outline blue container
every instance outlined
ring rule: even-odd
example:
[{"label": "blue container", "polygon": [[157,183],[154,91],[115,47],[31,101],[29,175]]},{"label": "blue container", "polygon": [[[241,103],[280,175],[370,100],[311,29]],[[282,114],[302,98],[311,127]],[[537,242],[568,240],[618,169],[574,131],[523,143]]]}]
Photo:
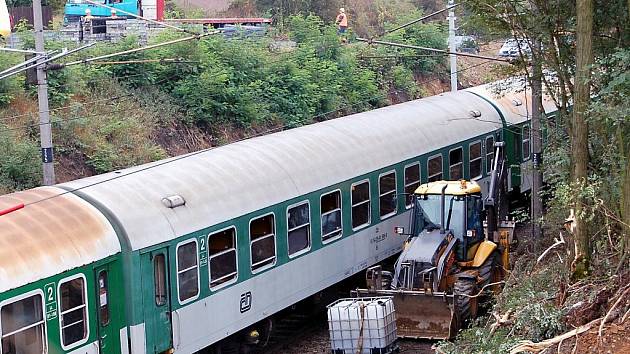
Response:
[{"label": "blue container", "polygon": [[[77,21],[82,17],[86,15],[87,8],[91,11],[91,15],[95,17],[111,17],[111,9],[102,7],[87,3],[82,0],[68,0],[64,9],[64,22],[72,22]],[[139,14],[138,5],[138,0],[97,0],[106,5],[123,11],[137,15]],[[117,12],[117,17],[131,17],[121,12]]]}]

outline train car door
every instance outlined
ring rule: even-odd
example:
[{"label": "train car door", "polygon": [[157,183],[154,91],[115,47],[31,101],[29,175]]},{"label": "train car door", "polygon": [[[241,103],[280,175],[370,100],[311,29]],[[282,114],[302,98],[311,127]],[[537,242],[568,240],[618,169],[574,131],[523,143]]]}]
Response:
[{"label": "train car door", "polygon": [[119,336],[118,330],[114,324],[116,321],[111,317],[116,317],[117,309],[112,305],[112,300],[116,301],[115,297],[111,296],[110,291],[111,268],[109,263],[95,267],[96,291],[96,296],[98,307],[97,311],[99,351],[101,353],[114,353],[120,351]]},{"label": "train car door", "polygon": [[141,254],[141,264],[144,314],[147,351],[153,353],[161,353],[172,348],[171,304],[169,295],[168,256],[168,250],[165,248]]}]

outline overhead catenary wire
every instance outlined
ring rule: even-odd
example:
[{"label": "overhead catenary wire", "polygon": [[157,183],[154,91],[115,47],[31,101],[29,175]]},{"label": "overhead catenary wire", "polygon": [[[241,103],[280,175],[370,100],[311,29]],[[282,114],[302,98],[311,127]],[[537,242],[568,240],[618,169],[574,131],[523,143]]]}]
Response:
[{"label": "overhead catenary wire", "polygon": [[200,62],[198,61],[188,61],[181,58],[165,58],[163,59],[144,59],[134,60],[112,61],[103,61],[105,62],[95,61],[91,62],[91,64],[96,65],[110,65],[133,64],[151,63],[170,64],[195,64]]},{"label": "overhead catenary wire", "polygon": [[62,64],[60,65],[63,67],[80,64],[86,64],[91,62],[109,58],[122,55],[130,54],[142,51],[158,48],[164,46],[178,43],[195,39],[200,39],[204,37],[216,34],[221,33],[221,31],[212,31],[207,33],[190,36],[146,46],[109,54],[99,56],[85,59],[78,60]]},{"label": "overhead catenary wire", "polygon": [[455,4],[451,5],[446,7],[446,8],[439,10],[415,20],[409,22],[392,29],[384,31],[379,37],[386,35],[399,30],[403,29],[412,25],[418,23],[442,13],[447,11],[459,5],[460,4]]},{"label": "overhead catenary wire", "polygon": [[32,65],[22,68],[0,76],[0,80],[9,77],[26,70],[37,67],[41,65],[44,65],[52,61],[60,58],[74,53],[92,46],[96,44],[95,42],[89,44],[78,47],[61,53],[55,55],[49,58]]},{"label": "overhead catenary wire", "polygon": [[13,48],[4,47],[0,47],[0,51],[13,52],[18,53],[29,54],[33,54],[42,55],[46,54],[46,53],[33,50],[15,49]]},{"label": "overhead catenary wire", "polygon": [[426,47],[412,45],[392,42],[376,40],[369,39],[357,37],[356,40],[370,44],[378,44],[391,46],[409,49],[421,50],[434,52],[441,53],[445,55],[454,55],[463,56],[481,59],[503,62],[511,62],[507,59],[499,58],[480,55],[470,53],[454,52],[446,50]]}]

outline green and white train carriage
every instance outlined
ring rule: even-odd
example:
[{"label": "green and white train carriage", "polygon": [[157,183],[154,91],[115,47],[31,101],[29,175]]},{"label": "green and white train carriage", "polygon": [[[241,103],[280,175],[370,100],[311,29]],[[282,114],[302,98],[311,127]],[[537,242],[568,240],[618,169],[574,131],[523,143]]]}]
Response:
[{"label": "green and white train carriage", "polygon": [[[509,109],[486,93],[461,92],[431,97],[253,139],[210,150],[46,188],[0,197],[0,210],[19,203],[67,191],[62,195],[0,217],[0,298],[2,354],[45,353],[193,353],[215,343],[400,251],[404,238],[393,234],[394,226],[407,224],[410,216],[406,197],[422,182],[445,179],[488,179],[493,142],[509,133]],[[89,220],[99,220],[101,229],[89,225]],[[59,204],[67,200],[75,203],[62,208]],[[507,155],[520,159],[513,150]]]},{"label": "green and white train carriage", "polygon": [[122,281],[122,266],[120,260],[120,246],[116,233],[109,222],[96,208],[77,196],[55,187],[44,187],[0,197],[0,211],[22,204],[28,204],[26,208],[0,217],[0,330],[1,340],[0,353],[5,354],[57,353],[116,353],[121,351],[120,336],[127,331],[123,308],[124,300],[123,288],[117,285]]}]

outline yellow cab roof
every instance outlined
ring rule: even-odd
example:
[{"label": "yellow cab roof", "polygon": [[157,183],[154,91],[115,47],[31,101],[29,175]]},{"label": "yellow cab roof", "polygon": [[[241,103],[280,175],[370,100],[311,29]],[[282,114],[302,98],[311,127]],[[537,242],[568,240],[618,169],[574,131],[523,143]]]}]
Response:
[{"label": "yellow cab roof", "polygon": [[447,186],[445,193],[447,195],[466,195],[473,194],[481,192],[481,188],[477,182],[471,181],[460,180],[458,181],[436,181],[420,185],[415,192],[417,194],[441,194],[443,189],[446,184]]}]

